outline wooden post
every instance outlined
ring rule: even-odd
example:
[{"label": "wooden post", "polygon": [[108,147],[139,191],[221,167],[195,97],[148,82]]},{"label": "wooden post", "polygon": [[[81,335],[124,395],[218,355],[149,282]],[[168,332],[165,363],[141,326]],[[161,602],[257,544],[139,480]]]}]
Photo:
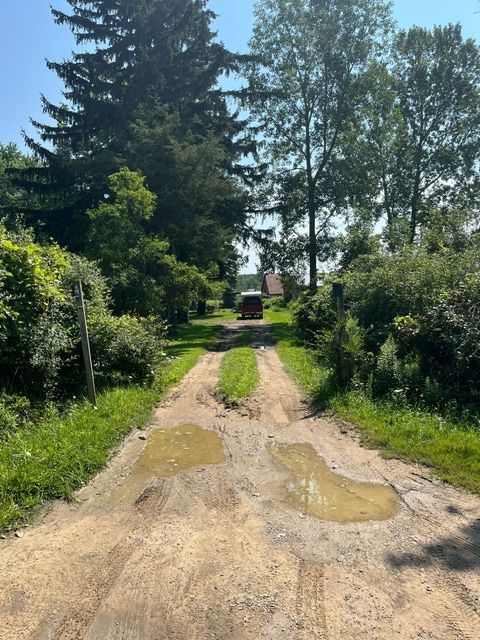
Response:
[{"label": "wooden post", "polygon": [[[342,344],[347,340],[346,329],[344,323],[346,315],[345,311],[344,290],[343,284],[339,283],[333,283],[333,295],[337,301],[337,308],[338,322],[341,323],[340,336],[340,341]],[[342,350],[341,352],[338,372],[340,385],[343,387],[348,384],[348,377],[347,364]]]},{"label": "wooden post", "polygon": [[81,335],[83,354],[86,374],[88,394],[89,400],[94,407],[96,407],[96,394],[94,377],[90,346],[85,310],[82,285],[81,281],[77,281],[74,287],[74,293],[76,300],[77,312]]},{"label": "wooden post", "polygon": [[332,287],[333,287],[333,295],[337,300],[337,308],[338,320],[341,321],[345,319],[345,311],[344,292],[344,288],[343,284],[339,283],[334,283]]}]

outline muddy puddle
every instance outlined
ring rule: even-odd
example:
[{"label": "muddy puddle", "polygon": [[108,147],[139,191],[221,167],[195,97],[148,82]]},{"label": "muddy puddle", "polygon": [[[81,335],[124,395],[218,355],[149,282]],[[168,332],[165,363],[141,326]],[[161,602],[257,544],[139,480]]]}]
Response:
[{"label": "muddy puddle", "polygon": [[279,488],[280,497],[296,509],[320,519],[342,523],[372,521],[384,521],[394,516],[398,510],[398,496],[389,486],[358,482],[331,471],[322,458],[310,444],[272,444],[269,448],[270,456],[289,471],[290,479],[287,484]]},{"label": "muddy puddle", "polygon": [[126,478],[108,497],[109,507],[124,503],[132,503],[143,489],[155,478],[162,478],[173,476],[182,471],[192,468],[224,463],[225,457],[222,440],[216,432],[203,429],[194,425],[187,424],[170,429],[157,429],[152,432],[145,447]]}]

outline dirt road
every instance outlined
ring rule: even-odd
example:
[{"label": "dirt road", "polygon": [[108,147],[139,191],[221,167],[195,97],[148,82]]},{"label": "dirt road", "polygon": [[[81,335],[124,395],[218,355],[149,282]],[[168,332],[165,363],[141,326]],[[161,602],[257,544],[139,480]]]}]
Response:
[{"label": "dirt road", "polygon": [[[222,352],[209,352],[156,412],[145,442],[134,432],[105,472],[79,493],[77,504],[56,504],[40,523],[25,530],[24,538],[0,541],[0,636],[1,640],[39,639],[131,640],[282,639],[291,640],[480,639],[480,500],[430,479],[427,470],[395,461],[386,461],[360,446],[353,430],[346,430],[332,420],[312,415],[292,382],[287,377],[265,333],[255,337],[262,386],[246,407],[228,410],[215,398],[215,388]],[[295,503],[295,486],[290,470],[272,453],[285,445],[312,445],[334,472],[355,480],[389,485],[398,495],[398,507],[373,521],[345,523],[313,517],[305,503]],[[163,477],[158,477],[159,450],[173,457],[162,461]],[[183,425],[196,425],[207,431],[206,442],[200,431]],[[222,444],[210,460],[216,442]],[[177,444],[183,452],[169,453]]]}]

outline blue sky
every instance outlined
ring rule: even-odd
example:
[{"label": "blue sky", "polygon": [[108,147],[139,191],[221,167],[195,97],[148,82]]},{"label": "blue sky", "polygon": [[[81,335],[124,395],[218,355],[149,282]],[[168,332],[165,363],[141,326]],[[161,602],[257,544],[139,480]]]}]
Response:
[{"label": "blue sky", "polygon": [[[40,93],[44,93],[50,100],[57,101],[60,95],[61,86],[54,74],[46,69],[44,59],[60,60],[68,56],[74,45],[71,35],[66,27],[60,27],[54,24],[50,13],[49,4],[62,9],[66,6],[65,0],[3,0],[0,23],[0,72],[2,92],[0,98],[0,144],[12,141],[22,142],[20,132],[23,127],[30,132],[29,118],[43,119],[40,103]],[[480,14],[476,13],[479,3],[475,0],[395,0],[395,17],[401,26],[416,24],[428,26],[450,22],[461,22],[466,36],[480,38]],[[217,26],[220,38],[233,50],[245,51],[251,31],[253,0],[211,0],[210,6],[219,15]]]}]

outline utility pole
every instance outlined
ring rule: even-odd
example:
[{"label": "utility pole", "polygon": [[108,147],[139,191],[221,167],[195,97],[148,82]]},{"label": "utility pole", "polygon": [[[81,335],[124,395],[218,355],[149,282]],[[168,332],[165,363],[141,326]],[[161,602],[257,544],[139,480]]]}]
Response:
[{"label": "utility pole", "polygon": [[94,407],[96,407],[96,394],[94,377],[92,360],[88,332],[83,294],[82,284],[80,280],[74,285],[74,294],[76,301],[77,312],[81,335],[82,347],[86,374],[88,394],[89,400]]}]

